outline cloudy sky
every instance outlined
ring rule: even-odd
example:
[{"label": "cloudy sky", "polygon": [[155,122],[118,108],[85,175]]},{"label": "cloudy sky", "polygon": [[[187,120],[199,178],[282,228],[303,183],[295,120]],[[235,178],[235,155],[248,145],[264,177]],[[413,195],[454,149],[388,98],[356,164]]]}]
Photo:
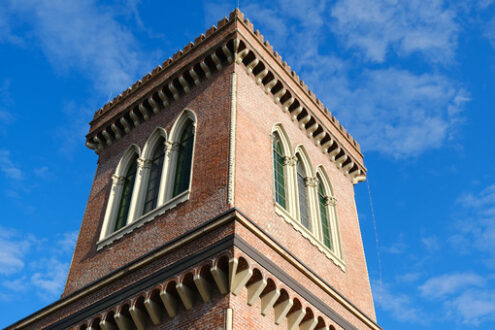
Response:
[{"label": "cloudy sky", "polygon": [[[495,1],[344,0],[334,1],[241,1],[239,6],[265,37],[361,144],[369,172],[368,181],[355,186],[357,203],[378,321],[385,329],[483,329],[495,327],[495,141],[493,137],[495,113]],[[67,1],[3,0],[0,9],[0,307],[0,327],[5,326],[56,300],[62,290],[96,165],[97,156],[83,146],[93,112],[230,12],[237,1],[216,1],[214,5],[205,1],[160,3],[145,0],[111,1]]]}]

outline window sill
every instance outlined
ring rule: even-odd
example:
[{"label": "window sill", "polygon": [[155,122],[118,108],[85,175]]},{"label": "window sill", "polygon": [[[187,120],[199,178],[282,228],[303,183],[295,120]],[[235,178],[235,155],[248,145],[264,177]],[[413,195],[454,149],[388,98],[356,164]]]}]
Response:
[{"label": "window sill", "polygon": [[318,248],[320,252],[321,252],[343,271],[345,272],[346,268],[344,260],[338,256],[331,250],[315,237],[309,230],[304,227],[296,220],[283,208],[275,202],[275,213],[284,219],[288,223],[293,226],[293,228],[302,234],[302,236],[309,240],[311,244]]},{"label": "window sill", "polygon": [[178,205],[188,200],[190,196],[190,192],[191,191],[187,190],[182,193],[176,196],[164,204],[145,214],[130,223],[124,227],[112,233],[106,237],[97,242],[97,251],[101,250],[104,247],[123,237],[125,235],[130,233],[136,229],[142,226],[146,223],[150,221],[169,210],[174,208]]}]

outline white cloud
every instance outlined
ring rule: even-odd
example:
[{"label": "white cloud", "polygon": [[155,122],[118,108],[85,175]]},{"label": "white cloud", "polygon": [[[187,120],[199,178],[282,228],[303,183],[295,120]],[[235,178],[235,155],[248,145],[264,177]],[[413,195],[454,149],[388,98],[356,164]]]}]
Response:
[{"label": "white cloud", "polygon": [[42,167],[35,168],[33,171],[36,176],[40,177],[44,177],[48,174],[49,168],[46,166],[40,166]]},{"label": "white cloud", "polygon": [[[63,289],[68,271],[70,258],[72,254],[77,236],[76,232],[63,233],[59,235],[59,239],[54,240],[42,239],[37,239],[33,235],[19,232],[0,227],[0,283],[3,289],[0,295],[0,300],[13,300],[17,298],[15,293],[24,292],[29,290],[39,296],[46,301],[52,300],[58,298]],[[49,258],[43,257],[47,255],[52,255]]]},{"label": "white cloud", "polygon": [[2,285],[9,290],[15,292],[23,292],[27,291],[28,287],[26,285],[27,280],[25,276],[24,276],[11,280],[6,280],[2,282]]},{"label": "white cloud", "polygon": [[146,71],[143,65],[143,55],[138,50],[139,46],[132,33],[119,22],[116,17],[119,12],[118,8],[114,8],[97,4],[93,1],[45,1],[21,0],[19,1],[10,1],[9,10],[18,17],[27,21],[32,27],[33,33],[39,40],[43,50],[56,69],[75,69],[87,76],[94,82],[95,89],[109,96],[126,88],[140,75]]},{"label": "white cloud", "polygon": [[418,155],[427,150],[440,147],[454,130],[459,122],[464,103],[467,99],[464,91],[448,78],[440,75],[430,74],[415,74],[408,71],[395,69],[369,70],[363,72],[351,82],[347,77],[321,77],[325,74],[314,68],[312,81],[320,81],[317,89],[339,119],[363,146],[365,151],[377,151],[398,158]]},{"label": "white cloud", "polygon": [[0,274],[5,275],[10,275],[21,271],[25,265],[24,257],[32,244],[32,240],[30,236],[24,238],[20,237],[13,231],[0,227]]},{"label": "white cloud", "polygon": [[19,180],[23,178],[23,174],[20,168],[17,167],[12,161],[10,157],[10,152],[7,150],[1,150],[0,148],[0,171],[7,177],[12,179]]},{"label": "white cloud", "polygon": [[422,311],[418,309],[413,301],[411,296],[395,292],[392,292],[386,284],[381,284],[375,281],[372,284],[374,301],[379,308],[391,314],[396,319],[400,321],[418,324],[426,324],[428,321],[426,317]]},{"label": "white cloud", "polygon": [[441,0],[427,1],[414,0],[408,1],[376,0],[343,0],[336,2],[331,11],[334,19],[332,29],[343,41],[349,47],[354,47],[362,50],[368,60],[382,62],[386,59],[387,53],[394,51],[399,55],[408,55],[415,52],[423,54],[430,60],[436,62],[450,61],[454,54],[457,43],[457,36],[459,29],[455,20],[456,13]]},{"label": "white cloud", "polygon": [[382,247],[382,249],[385,253],[394,254],[401,254],[405,252],[407,248],[407,246],[403,241],[402,235],[399,241],[394,243],[391,245]]},{"label": "white cloud", "polygon": [[[382,61],[388,48],[395,49],[400,54],[419,52],[445,62],[445,57],[452,57],[456,44],[457,27],[453,21],[453,12],[437,1],[426,4],[418,1],[408,2],[396,2],[374,1],[363,3],[353,0],[337,2],[331,9],[328,3],[317,1],[293,3],[276,3],[262,6],[250,3],[243,9],[268,39],[274,38],[274,48],[282,54],[327,106],[360,143],[365,151],[375,151],[397,158],[416,156],[428,150],[439,148],[455,136],[456,129],[461,121],[465,103],[469,101],[468,93],[455,81],[440,73],[420,73],[388,66],[377,67],[352,56],[337,47],[330,49],[326,43],[330,42],[335,22],[330,21],[328,12],[332,11],[339,26],[338,36],[342,36],[347,23],[352,27],[346,33],[353,42],[365,41],[370,45],[366,50],[371,58]],[[290,26],[286,20],[279,22],[285,16],[292,18]],[[373,24],[373,29],[366,27]]]},{"label": "white cloud", "polygon": [[58,240],[57,245],[57,250],[63,253],[72,254],[78,237],[78,231],[73,231],[75,232],[71,232],[65,233],[61,235],[61,239]]},{"label": "white cloud", "polygon": [[31,281],[33,286],[39,289],[37,292],[40,296],[47,300],[50,300],[56,298],[62,292],[68,272],[69,264],[61,262],[55,258],[53,258],[40,260],[43,265],[42,269],[31,276]]},{"label": "white cloud", "polygon": [[421,273],[412,271],[414,272],[409,272],[402,274],[398,275],[396,278],[398,282],[408,283],[412,283],[417,281],[422,275]]},{"label": "white cloud", "polygon": [[84,148],[85,137],[88,129],[88,123],[94,112],[95,106],[79,104],[75,102],[68,102],[63,106],[62,113],[66,118],[67,125],[59,127],[55,130],[55,138],[59,146],[59,151],[69,158],[73,156],[75,148]]},{"label": "white cloud", "polygon": [[486,284],[484,279],[480,276],[474,273],[469,272],[467,273],[455,273],[442,275],[430,278],[422,285],[419,288],[421,295],[428,298],[439,299],[445,298],[446,296],[456,294],[467,288],[474,287],[481,287]]},{"label": "white cloud", "polygon": [[436,236],[428,236],[430,237],[425,237],[421,238],[421,242],[425,248],[429,253],[432,253],[437,252],[440,246],[438,240]]},{"label": "white cloud", "polygon": [[495,291],[491,290],[470,290],[463,293],[452,301],[448,303],[448,306],[453,309],[456,315],[460,316],[463,323],[478,326],[484,322],[495,320]]},{"label": "white cloud", "polygon": [[483,252],[480,256],[488,264],[495,266],[495,185],[490,185],[483,189],[477,193],[468,193],[461,196],[458,200],[458,204],[462,206],[458,219],[453,227],[454,234],[450,236],[449,241],[457,250],[463,253],[473,252],[473,249]]}]

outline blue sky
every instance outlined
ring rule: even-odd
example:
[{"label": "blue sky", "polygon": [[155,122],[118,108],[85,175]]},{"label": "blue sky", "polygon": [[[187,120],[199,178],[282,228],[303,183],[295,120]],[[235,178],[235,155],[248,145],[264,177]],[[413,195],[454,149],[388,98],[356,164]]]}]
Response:
[{"label": "blue sky", "polygon": [[[360,143],[364,152],[376,220],[377,237],[374,230],[367,182],[356,185],[356,198],[378,321],[385,329],[495,329],[495,153],[493,133],[495,82],[495,1],[395,1],[389,0],[275,1],[241,1],[240,7],[265,37]],[[5,326],[56,300],[62,291],[98,157],[83,145],[93,112],[233,10],[236,1],[197,2],[106,1],[63,1],[5,0],[0,7],[0,308],[0,327]]]}]

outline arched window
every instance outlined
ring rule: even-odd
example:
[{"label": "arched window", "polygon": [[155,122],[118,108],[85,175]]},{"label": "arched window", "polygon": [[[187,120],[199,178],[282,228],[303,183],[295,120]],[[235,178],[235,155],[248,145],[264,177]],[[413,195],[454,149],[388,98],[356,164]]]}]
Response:
[{"label": "arched window", "polygon": [[276,202],[285,209],[287,209],[286,188],[286,178],[284,168],[284,156],[282,147],[280,139],[276,133],[273,142],[273,148],[274,170],[275,198]]},{"label": "arched window", "polygon": [[182,132],[178,141],[177,142],[177,153],[172,197],[174,197],[189,189],[191,172],[194,141],[194,128],[193,121],[188,118],[185,124],[184,124]]},{"label": "arched window", "polygon": [[321,224],[322,232],[323,243],[330,249],[332,249],[331,236],[331,229],[329,221],[329,215],[327,207],[327,202],[328,198],[326,195],[324,187],[320,176],[318,173],[318,200],[320,212],[320,220]]},{"label": "arched window", "polygon": [[297,157],[297,184],[298,190],[299,212],[300,222],[305,228],[310,229],[310,219],[308,205],[308,193],[306,185],[306,177],[307,177],[302,160],[301,160],[299,154]]},{"label": "arched window", "polygon": [[129,167],[123,179],[123,187],[120,200],[116,219],[115,224],[113,231],[116,231],[123,227],[127,224],[127,219],[129,214],[129,210],[131,202],[132,194],[136,177],[137,165],[137,156],[138,155],[134,154]]},{"label": "arched window", "polygon": [[158,203],[159,190],[162,174],[165,155],[164,143],[164,139],[161,137],[155,145],[150,161],[150,171],[147,185],[145,195],[143,210],[143,215],[150,211],[156,208]]}]

